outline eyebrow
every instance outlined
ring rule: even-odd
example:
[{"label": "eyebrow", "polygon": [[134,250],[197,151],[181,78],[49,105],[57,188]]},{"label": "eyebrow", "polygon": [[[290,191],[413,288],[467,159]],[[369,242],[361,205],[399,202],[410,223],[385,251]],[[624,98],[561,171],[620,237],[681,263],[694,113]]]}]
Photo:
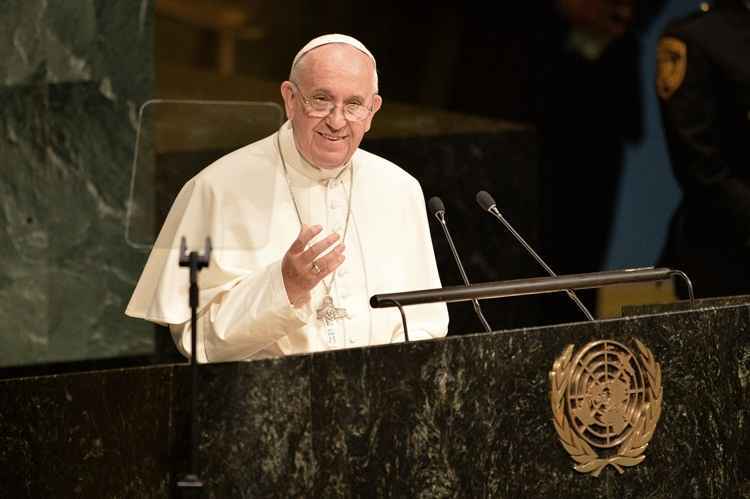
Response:
[{"label": "eyebrow", "polygon": [[[309,96],[314,96],[318,95],[323,94],[331,98],[334,94],[324,87],[319,88],[315,88],[309,92]],[[357,94],[348,97],[344,99],[343,98],[344,102],[349,102],[358,101],[360,104],[366,101],[367,97]]]}]

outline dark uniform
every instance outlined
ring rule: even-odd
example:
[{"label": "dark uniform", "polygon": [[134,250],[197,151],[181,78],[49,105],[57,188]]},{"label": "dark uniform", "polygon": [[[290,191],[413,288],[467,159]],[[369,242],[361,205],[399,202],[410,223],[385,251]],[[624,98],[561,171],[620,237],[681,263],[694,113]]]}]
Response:
[{"label": "dark uniform", "polygon": [[718,296],[750,293],[750,9],[742,0],[737,0],[671,23],[665,29],[659,42],[658,55],[657,89],[672,167],[683,192],[683,197],[670,225],[670,233],[659,265],[685,271],[692,280],[697,296]]}]

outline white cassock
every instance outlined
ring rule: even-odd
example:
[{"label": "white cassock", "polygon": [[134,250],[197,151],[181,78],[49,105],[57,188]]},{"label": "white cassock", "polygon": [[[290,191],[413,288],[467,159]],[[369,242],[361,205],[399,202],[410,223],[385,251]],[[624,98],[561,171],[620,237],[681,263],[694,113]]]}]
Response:
[{"label": "white cassock", "polygon": [[[280,132],[228,154],[204,169],[183,187],[172,206],[126,310],[126,315],[168,325],[181,352],[190,356],[190,310],[188,300],[188,270],[178,265],[180,238],[185,236],[191,248],[202,249],[206,237],[210,235],[214,247],[209,266],[199,273],[200,296],[197,345],[199,362],[213,362],[251,359],[404,341],[401,315],[396,308],[370,309],[369,298],[374,294],[441,287],[431,241],[422,190],[417,180],[389,161],[358,148],[349,165],[331,172],[314,168],[300,156],[294,144],[290,122],[286,122]],[[290,185],[304,224],[324,226],[320,238],[334,231],[344,235],[351,186],[351,213],[345,241],[345,261],[338,269],[330,292],[335,306],[346,311],[347,317],[327,323],[316,315],[327,290],[321,283],[313,289],[310,303],[301,307],[290,306],[281,274],[281,259],[300,232],[300,225],[290,191]],[[443,303],[404,307],[411,341],[445,336],[448,324],[447,308]],[[284,171],[277,144],[282,148],[289,176]],[[324,280],[330,284],[333,274]]]}]

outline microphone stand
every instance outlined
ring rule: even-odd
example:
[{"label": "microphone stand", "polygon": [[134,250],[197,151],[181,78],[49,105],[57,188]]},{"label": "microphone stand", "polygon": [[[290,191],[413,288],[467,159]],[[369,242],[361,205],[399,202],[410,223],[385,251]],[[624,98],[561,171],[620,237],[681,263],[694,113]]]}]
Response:
[{"label": "microphone stand", "polygon": [[191,310],[191,358],[190,363],[191,377],[189,436],[189,471],[177,481],[177,488],[181,497],[200,497],[203,487],[203,483],[197,473],[196,452],[198,445],[197,412],[197,393],[198,373],[197,350],[197,310],[199,303],[198,273],[201,269],[209,266],[211,251],[211,243],[210,238],[206,238],[204,256],[195,251],[187,252],[186,238],[182,236],[180,248],[179,267],[189,267],[189,303]]},{"label": "microphone stand", "polygon": [[[505,219],[495,207],[494,209],[487,210],[496,218],[510,231],[532,256],[544,269],[551,277],[557,277],[557,275],[539,256],[524,239]],[[575,293],[570,289],[566,289],[564,290],[579,309],[586,317],[590,321],[595,320],[588,308],[583,304]]]},{"label": "microphone stand", "polygon": [[391,305],[398,308],[401,316],[405,339],[404,343],[409,343],[410,341],[407,322],[403,308],[403,306],[396,300],[390,300]]},{"label": "microphone stand", "polygon": [[691,308],[694,304],[693,299],[692,284],[684,272],[665,268],[643,268],[548,277],[542,277],[483,283],[466,286],[457,286],[404,292],[372,295],[369,305],[373,308],[382,308],[393,307],[395,302],[402,306],[441,302],[454,302],[540,294],[559,292],[568,289],[583,289],[596,288],[611,285],[671,279],[677,277],[684,279],[689,288]]},{"label": "microphone stand", "polygon": [[[523,246],[527,251],[548,274],[553,277],[557,277],[557,275],[542,259],[516,230],[510,224],[502,215],[497,208],[496,204],[489,193],[482,191],[477,194],[476,199],[480,206],[491,214],[502,223]],[[564,289],[565,292],[589,321],[595,321],[594,317],[585,305],[580,300],[572,289]]]},{"label": "microphone stand", "polygon": [[[435,211],[435,215],[445,235],[465,285],[469,286],[470,284],[468,277],[462,264],[447,226],[444,209]],[[483,314],[478,300],[474,299],[472,302],[474,310],[482,325],[486,332],[491,332],[492,330]],[[439,202],[442,206],[442,201]]]}]

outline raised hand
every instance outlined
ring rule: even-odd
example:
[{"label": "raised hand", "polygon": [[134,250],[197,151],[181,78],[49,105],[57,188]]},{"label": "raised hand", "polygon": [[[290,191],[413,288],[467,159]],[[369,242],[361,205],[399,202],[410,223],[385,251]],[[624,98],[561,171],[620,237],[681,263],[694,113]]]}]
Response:
[{"label": "raised hand", "polygon": [[337,269],[345,260],[343,243],[337,245],[329,252],[321,256],[339,240],[340,236],[335,233],[308,247],[309,242],[322,231],[321,225],[311,226],[303,225],[297,238],[292,244],[282,260],[282,276],[289,301],[294,306],[305,305],[310,299],[310,292],[318,283]]}]

